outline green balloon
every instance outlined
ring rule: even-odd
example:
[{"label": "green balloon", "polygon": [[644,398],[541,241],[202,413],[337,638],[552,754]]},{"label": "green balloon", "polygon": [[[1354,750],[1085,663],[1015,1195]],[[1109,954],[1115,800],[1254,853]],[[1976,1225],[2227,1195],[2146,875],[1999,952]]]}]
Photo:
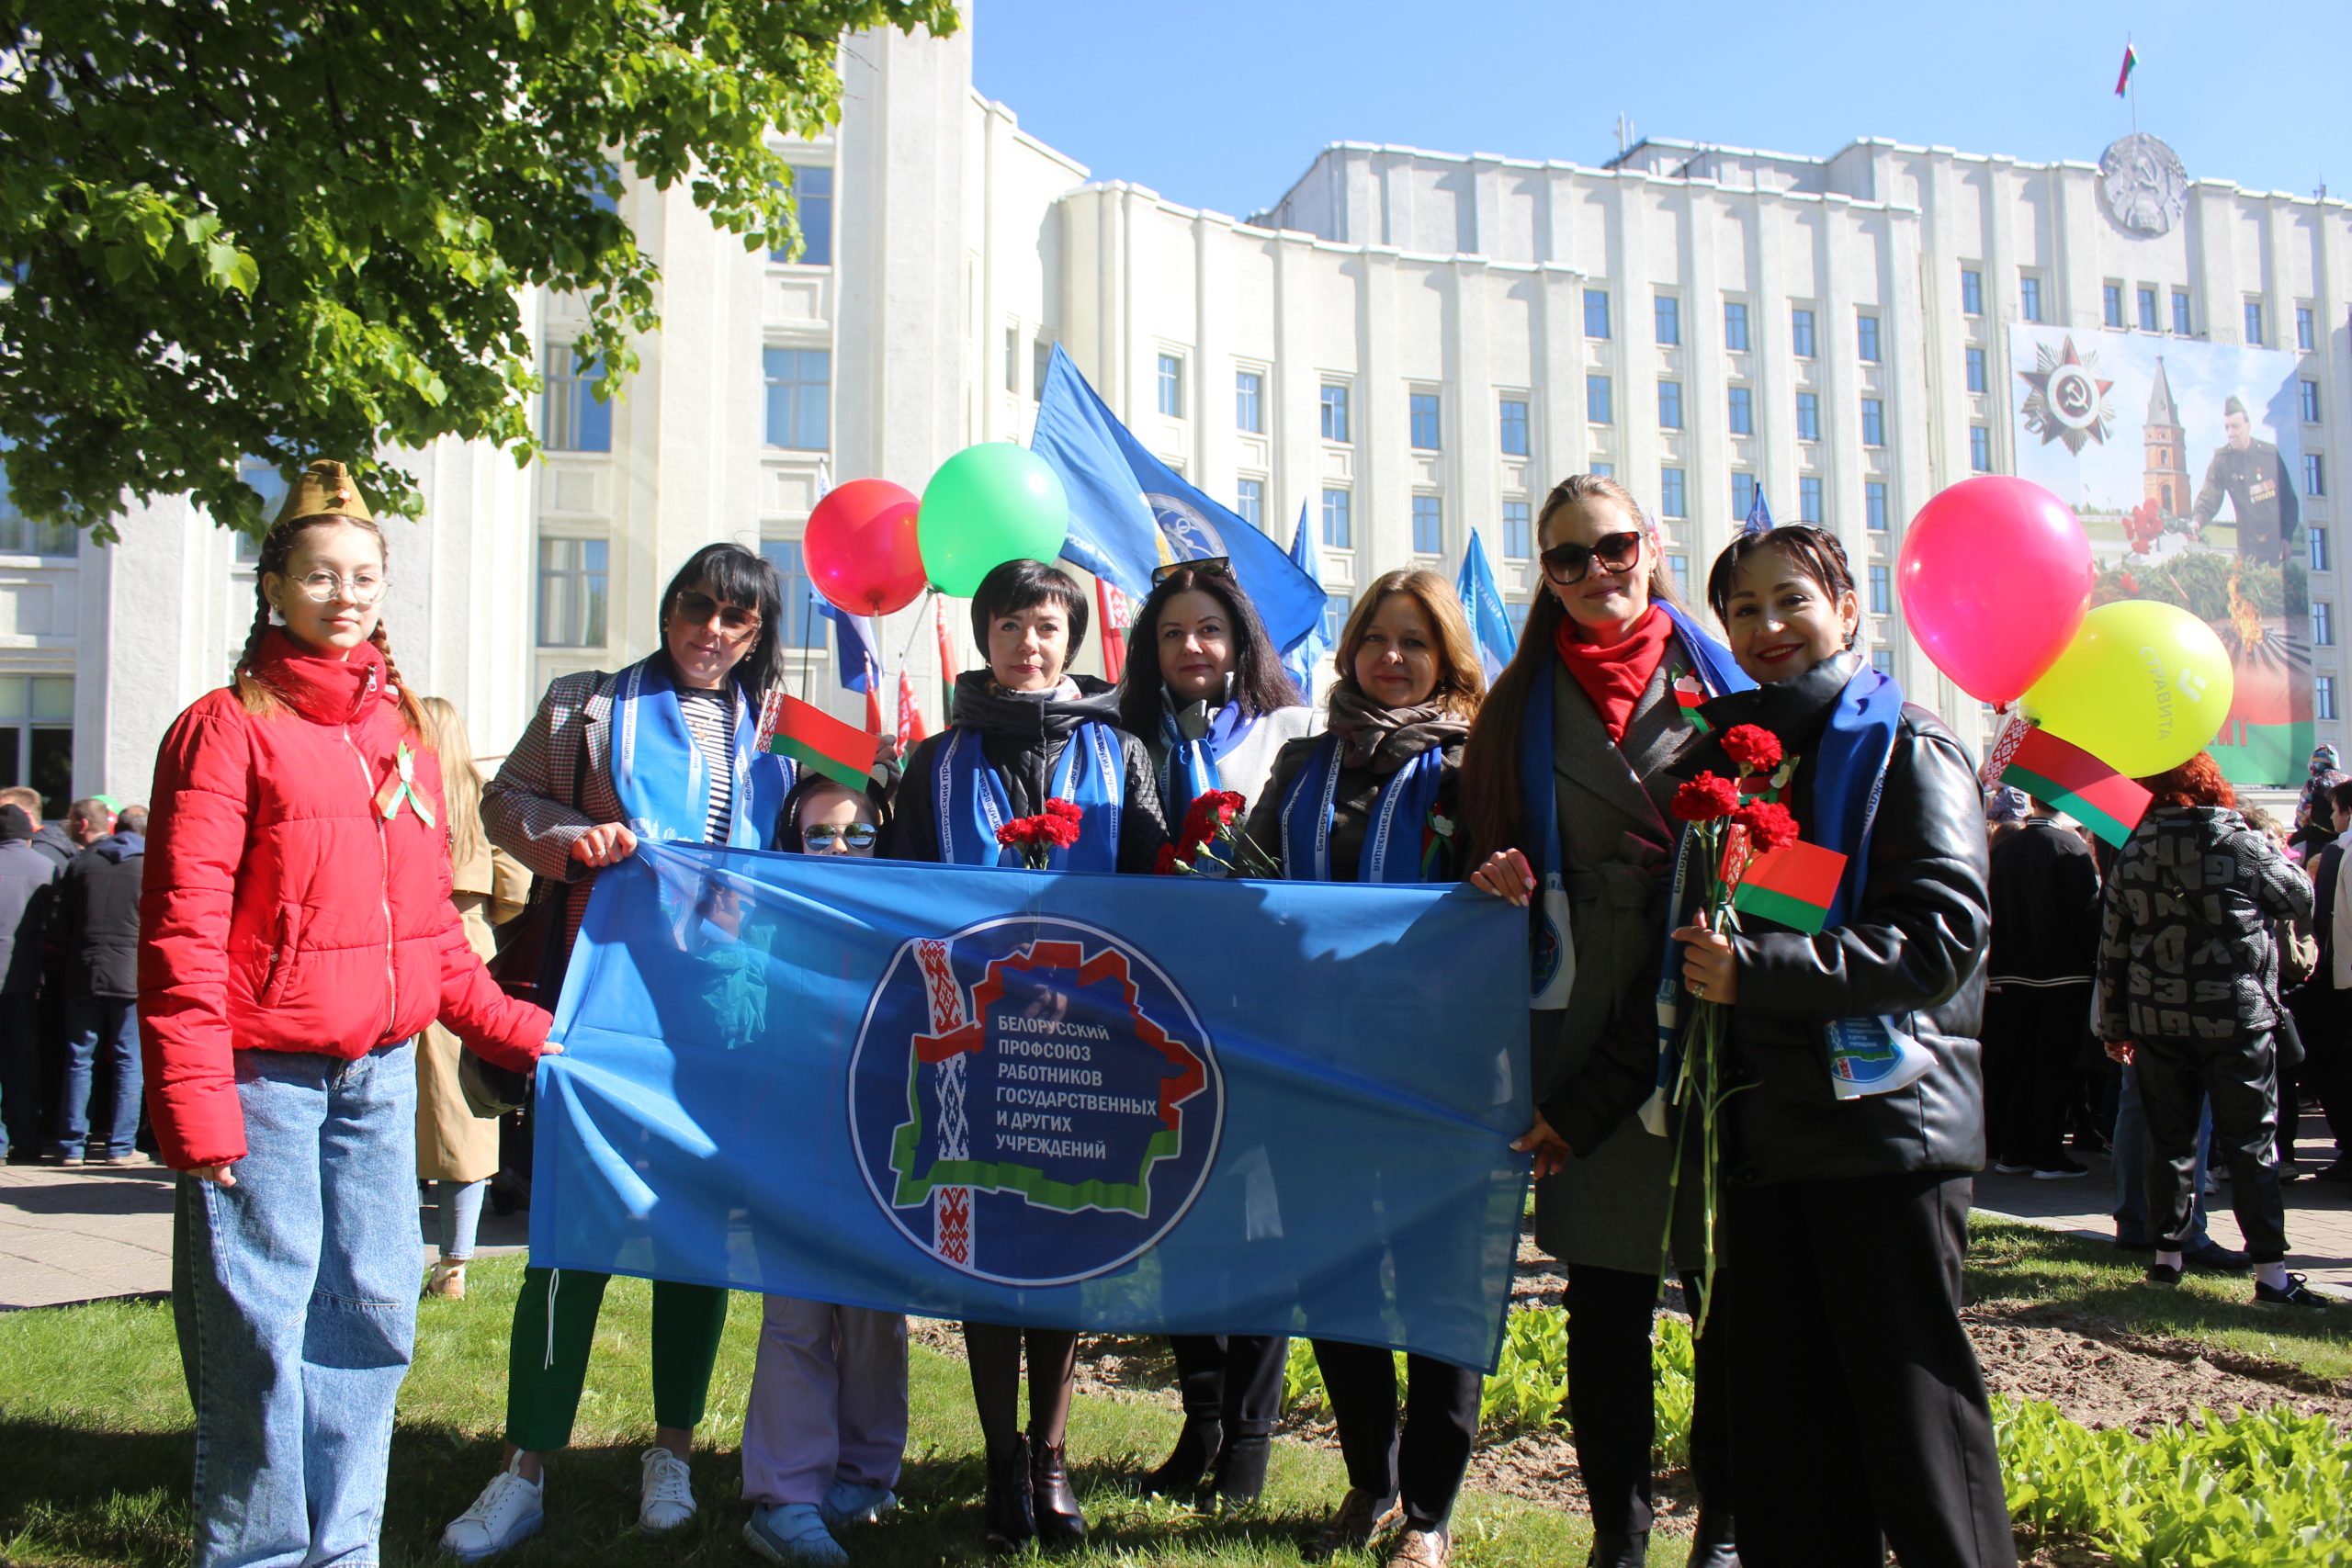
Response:
[{"label": "green balloon", "polygon": [[1061,479],[1045,461],[1024,447],[1001,442],[974,445],[943,462],[922,493],[917,518],[919,547],[927,577],[941,592],[969,598],[989,572],[1007,561],[1026,558],[1050,562],[1059,555],[1069,529],[1069,500]]}]

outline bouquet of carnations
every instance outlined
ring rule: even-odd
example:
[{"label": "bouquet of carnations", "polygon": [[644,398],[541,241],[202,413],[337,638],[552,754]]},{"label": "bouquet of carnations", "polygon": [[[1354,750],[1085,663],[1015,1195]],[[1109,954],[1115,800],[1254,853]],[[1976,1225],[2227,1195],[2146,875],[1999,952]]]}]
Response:
[{"label": "bouquet of carnations", "polygon": [[[1743,723],[1724,732],[1722,747],[1739,771],[1736,779],[1703,772],[1677,789],[1671,814],[1689,825],[1680,864],[1705,867],[1705,881],[1698,903],[1698,922],[1717,933],[1739,929],[1735,899],[1743,876],[1757,857],[1792,843],[1799,838],[1795,818],[1778,798],[1795,769],[1776,736],[1758,726]],[[1666,1231],[1661,1248],[1661,1276],[1671,1264],[1675,1200],[1689,1139],[1697,1136],[1703,1210],[1702,1300],[1693,1307],[1694,1334],[1703,1332],[1713,1297],[1723,1107],[1737,1088],[1727,1083],[1728,1016],[1725,1005],[1695,991],[1679,1038],[1679,1063],[1671,1075],[1668,1103],[1682,1111],[1670,1180]],[[1683,986],[1679,972],[1668,972],[1660,986],[1669,995]],[[1679,916],[1681,876],[1679,869],[1675,881]]]},{"label": "bouquet of carnations", "polygon": [[1247,797],[1235,791],[1212,790],[1194,799],[1174,840],[1161,848],[1154,869],[1161,874],[1192,874],[1220,878],[1239,875],[1278,877],[1281,868],[1241,829]]},{"label": "bouquet of carnations", "polygon": [[997,830],[999,844],[1019,848],[1025,870],[1046,871],[1054,850],[1072,847],[1080,839],[1083,810],[1069,800],[1056,797],[1046,800],[1044,812],[1009,821]]}]

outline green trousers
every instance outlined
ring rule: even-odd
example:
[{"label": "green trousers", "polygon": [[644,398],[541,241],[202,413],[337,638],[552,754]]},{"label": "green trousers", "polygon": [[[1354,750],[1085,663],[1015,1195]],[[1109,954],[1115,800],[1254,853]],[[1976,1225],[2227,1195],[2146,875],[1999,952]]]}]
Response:
[{"label": "green trousers", "polygon": [[[506,1440],[522,1450],[548,1451],[568,1447],[608,1274],[593,1271],[528,1268],[514,1314],[510,1348]],[[690,1429],[700,1422],[727,1314],[729,1292],[705,1286],[655,1280],[652,1294],[651,1360],[656,1424]]]}]

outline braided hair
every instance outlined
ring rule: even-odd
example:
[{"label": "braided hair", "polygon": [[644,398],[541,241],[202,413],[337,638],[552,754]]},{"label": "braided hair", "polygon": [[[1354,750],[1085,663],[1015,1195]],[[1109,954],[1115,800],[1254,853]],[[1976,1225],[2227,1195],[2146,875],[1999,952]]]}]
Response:
[{"label": "braided hair", "polygon": [[[372,519],[329,513],[280,518],[264,534],[254,570],[255,609],[249,634],[236,663],[232,681],[243,709],[257,717],[275,716],[285,704],[256,672],[261,643],[270,626],[271,605],[262,584],[266,575],[288,576],[288,567],[295,543],[310,529],[334,524],[347,525],[373,536],[389,568],[389,545],[380,528]],[[381,657],[388,682],[395,692],[403,725],[413,734],[423,733],[424,714],[400,674],[392,655],[380,610],[368,640]]]}]

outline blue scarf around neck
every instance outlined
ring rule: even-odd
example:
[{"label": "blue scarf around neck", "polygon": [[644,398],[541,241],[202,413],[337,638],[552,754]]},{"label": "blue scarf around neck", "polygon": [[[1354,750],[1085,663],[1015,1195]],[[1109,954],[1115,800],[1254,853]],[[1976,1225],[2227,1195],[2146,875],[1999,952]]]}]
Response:
[{"label": "blue scarf around neck", "polygon": [[[708,760],[687,727],[666,657],[658,653],[622,671],[614,691],[610,771],[615,792],[632,830],[641,839],[704,842],[712,784]],[[730,820],[725,842],[729,848],[763,848],[794,778],[788,760],[754,750],[756,721],[742,691],[730,681],[722,694],[733,706]]]},{"label": "blue scarf around neck", "polygon": [[1193,802],[1204,794],[1221,787],[1217,761],[1250,733],[1259,716],[1243,712],[1240,703],[1229,700],[1214,712],[1206,733],[1199,739],[1188,739],[1181,732],[1172,701],[1163,688],[1160,721],[1160,739],[1167,750],[1158,782],[1166,817],[1171,825],[1181,823]]},{"label": "blue scarf around neck", "polygon": [[[1357,880],[1363,883],[1416,884],[1426,881],[1422,854],[1424,827],[1436,805],[1443,770],[1443,748],[1432,745],[1384,780],[1375,797],[1358,857]],[[1329,843],[1338,781],[1341,770],[1339,737],[1328,730],[1316,743],[1293,782],[1280,811],[1283,874],[1290,880],[1333,881]]]},{"label": "blue scarf around neck", "polygon": [[[1018,847],[998,844],[996,834],[1013,816],[1008,794],[985,756],[982,731],[960,726],[952,728],[938,753],[932,784],[941,860],[953,864],[1021,866],[1024,863]],[[1115,873],[1125,774],[1117,734],[1103,723],[1089,721],[1069,733],[1053,771],[1049,795],[1079,805],[1084,814],[1077,844],[1051,851],[1047,870]]]}]

